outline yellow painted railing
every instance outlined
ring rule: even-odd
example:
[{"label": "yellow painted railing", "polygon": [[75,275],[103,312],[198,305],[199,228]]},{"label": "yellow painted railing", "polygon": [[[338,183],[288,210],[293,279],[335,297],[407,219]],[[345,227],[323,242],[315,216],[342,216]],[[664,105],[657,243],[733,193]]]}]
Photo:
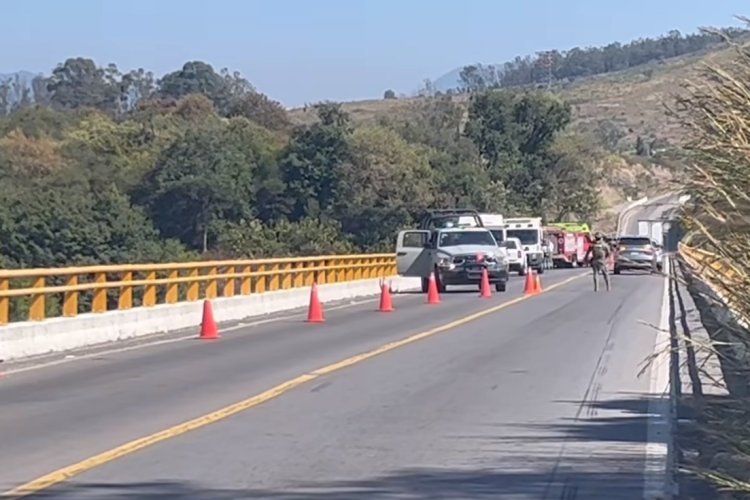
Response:
[{"label": "yellow painted railing", "polygon": [[732,311],[743,325],[750,325],[750,319],[739,311],[747,308],[739,306],[737,293],[747,286],[747,277],[733,265],[717,255],[705,250],[693,247],[680,243],[678,247],[678,251],[687,264],[703,277],[704,281],[711,287],[728,309]]},{"label": "yellow painted railing", "polygon": [[680,243],[678,246],[678,251],[692,267],[701,270],[709,270],[718,277],[728,284],[741,282],[741,273],[733,266],[719,256],[707,251]]},{"label": "yellow painted railing", "polygon": [[325,284],[392,276],[396,274],[396,263],[394,254],[372,254],[253,260],[214,261],[156,264],[143,264],[37,269],[0,270],[0,326],[15,320],[40,321],[52,316],[73,317],[83,312],[102,313],[111,310],[120,310],[212,298],[245,295],[309,286],[314,282]]}]

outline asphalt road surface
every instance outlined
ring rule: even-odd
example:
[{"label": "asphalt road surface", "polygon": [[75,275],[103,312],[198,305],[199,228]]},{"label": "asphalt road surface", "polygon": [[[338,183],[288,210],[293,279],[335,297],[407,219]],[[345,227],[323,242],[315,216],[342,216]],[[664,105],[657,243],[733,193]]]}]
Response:
[{"label": "asphalt road surface", "polygon": [[[0,377],[0,492],[75,463],[81,466],[52,475],[49,487],[28,498],[202,498],[337,499],[352,498],[399,499],[404,498],[631,499],[644,497],[646,441],[649,434],[650,369],[638,378],[639,367],[653,351],[661,311],[663,280],[657,276],[633,274],[613,277],[613,291],[594,293],[586,270],[554,270],[542,275],[546,293],[499,308],[499,304],[522,296],[523,278],[513,278],[508,291],[480,300],[475,289],[443,294],[440,306],[427,305],[423,294],[397,295],[394,314],[380,314],[373,302],[328,312],[325,325],[307,325],[295,317],[231,332],[215,343],[190,340],[97,356]],[[327,374],[323,372],[273,398],[215,423],[185,433],[172,426],[259,394],[276,385],[357,354],[446,325],[445,330]],[[168,439],[121,456],[89,457],[169,428]],[[491,308],[498,309],[467,322],[460,319]]]},{"label": "asphalt road surface", "polygon": [[645,204],[634,207],[630,210],[623,213],[622,218],[622,226],[620,229],[621,235],[638,235],[638,220],[641,219],[647,220],[668,219],[674,214],[680,205],[679,199],[680,193],[669,193],[664,195],[647,200]]}]

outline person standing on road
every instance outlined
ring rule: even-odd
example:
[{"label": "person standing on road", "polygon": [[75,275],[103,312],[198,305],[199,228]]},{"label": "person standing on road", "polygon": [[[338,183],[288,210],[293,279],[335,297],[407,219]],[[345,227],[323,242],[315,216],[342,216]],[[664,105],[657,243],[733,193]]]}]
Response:
[{"label": "person standing on road", "polygon": [[611,253],[609,245],[603,238],[601,233],[597,232],[594,236],[594,239],[587,253],[585,260],[591,263],[594,283],[594,292],[598,291],[599,281],[598,274],[602,274],[607,291],[611,290],[608,269],[608,259]]}]

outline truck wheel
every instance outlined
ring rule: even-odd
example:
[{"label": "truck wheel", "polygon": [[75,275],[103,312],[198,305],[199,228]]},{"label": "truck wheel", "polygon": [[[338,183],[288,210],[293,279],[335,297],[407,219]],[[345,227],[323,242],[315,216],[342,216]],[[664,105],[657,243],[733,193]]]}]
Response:
[{"label": "truck wheel", "polygon": [[422,277],[424,278],[421,278],[421,287],[422,293],[427,293],[429,289],[429,280],[430,279]]},{"label": "truck wheel", "polygon": [[519,268],[518,275],[521,276],[525,276],[527,272],[527,270],[525,266]]},{"label": "truck wheel", "polygon": [[620,275],[621,273],[621,269],[619,267],[615,266],[613,271],[615,275]]},{"label": "truck wheel", "polygon": [[540,267],[537,271],[539,275],[544,274],[544,268],[542,267]]},{"label": "truck wheel", "polygon": [[495,284],[495,290],[498,292],[505,292],[506,290],[506,286],[507,286],[505,282],[498,282],[496,283]]}]

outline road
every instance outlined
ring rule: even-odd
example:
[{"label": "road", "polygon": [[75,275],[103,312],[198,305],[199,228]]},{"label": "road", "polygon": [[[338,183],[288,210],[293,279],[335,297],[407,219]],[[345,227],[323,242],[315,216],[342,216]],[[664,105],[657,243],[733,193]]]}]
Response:
[{"label": "road", "polygon": [[[73,464],[79,465],[48,476],[49,487],[28,498],[258,498],[281,499],[397,498],[630,499],[642,497],[650,479],[643,471],[651,429],[654,370],[636,377],[642,362],[652,353],[662,315],[663,278],[646,275],[613,276],[613,291],[594,294],[585,270],[555,270],[542,275],[547,292],[521,301],[523,279],[513,279],[507,292],[482,300],[474,290],[444,294],[440,306],[426,305],[422,293],[396,296],[396,313],[380,314],[372,302],[328,312],[326,325],[306,325],[297,317],[236,330],[215,343],[190,340],[104,354],[0,377],[0,492]],[[218,421],[188,432],[178,424],[242,401],[249,408],[223,419],[221,410],[210,418]],[[421,339],[391,346],[386,353],[316,372],[320,368],[395,341],[423,334]],[[297,382],[255,400],[247,399],[296,377]],[[160,442],[141,449],[131,441],[146,435]],[[106,452],[127,443],[115,453]]]},{"label": "road", "polygon": [[646,219],[650,220],[663,219],[669,219],[680,205],[680,193],[668,193],[663,195],[647,200],[645,204],[635,207],[623,213],[622,218],[622,226],[619,231],[623,235],[634,235],[638,234],[638,219]]}]

